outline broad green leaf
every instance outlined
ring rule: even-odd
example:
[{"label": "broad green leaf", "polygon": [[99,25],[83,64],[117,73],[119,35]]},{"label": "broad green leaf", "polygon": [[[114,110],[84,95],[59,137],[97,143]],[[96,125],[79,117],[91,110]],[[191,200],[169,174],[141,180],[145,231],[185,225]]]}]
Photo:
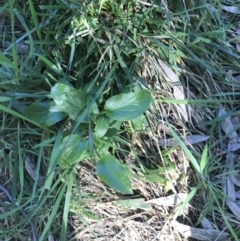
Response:
[{"label": "broad green leaf", "polygon": [[72,134],[74,135],[71,135],[64,137],[60,145],[59,149],[62,150],[63,150],[62,155],[59,162],[59,165],[63,167],[68,167],[75,163],[79,162],[80,161],[89,158],[89,144],[88,140],[83,140],[81,136],[76,134]]},{"label": "broad green leaf", "polygon": [[18,112],[11,109],[1,104],[0,105],[0,111],[3,111],[8,113],[23,120],[25,120],[41,128],[42,129],[46,130],[47,132],[54,133],[54,132],[46,127],[42,126],[40,123],[25,116],[19,113]]},{"label": "broad green leaf", "polygon": [[110,138],[116,135],[116,134],[120,129],[122,122],[120,121],[113,121],[110,125],[108,130],[106,134],[104,135],[109,138]]},{"label": "broad green leaf", "polygon": [[99,138],[103,137],[106,133],[109,127],[110,122],[110,118],[108,116],[104,115],[99,115],[96,120],[95,134],[97,138]]},{"label": "broad green leaf", "polygon": [[64,84],[56,84],[51,90],[51,95],[54,100],[54,102],[58,105],[61,110],[62,111],[69,115],[70,118],[75,120],[83,109],[87,106],[87,100],[88,94],[84,92],[83,92]]},{"label": "broad green leaf", "polygon": [[96,102],[94,102],[91,108],[90,113],[96,116],[99,115],[99,110],[98,106]]},{"label": "broad green leaf", "polygon": [[25,109],[27,116],[36,121],[37,121],[43,125],[50,126],[60,121],[66,117],[66,115],[65,113],[61,111],[60,107],[57,105],[52,101],[50,102],[36,102],[31,105]]},{"label": "broad green leaf", "polygon": [[109,155],[104,155],[100,161],[98,161],[96,165],[97,173],[100,179],[109,186],[113,189],[119,191],[124,194],[132,194],[133,192],[131,188],[131,184],[128,176],[128,172],[124,169],[120,162],[114,157],[113,156],[108,154]]},{"label": "broad green leaf", "polygon": [[149,91],[145,90],[142,90],[137,92],[124,94],[120,94],[112,97],[107,100],[104,107],[107,116],[115,120],[124,121],[132,120],[132,119],[136,118],[142,114],[149,108],[151,101],[151,95]]}]

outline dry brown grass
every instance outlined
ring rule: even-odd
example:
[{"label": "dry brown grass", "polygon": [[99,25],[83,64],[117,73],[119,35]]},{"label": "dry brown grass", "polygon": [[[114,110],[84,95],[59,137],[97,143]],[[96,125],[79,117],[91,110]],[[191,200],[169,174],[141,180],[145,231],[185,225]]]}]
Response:
[{"label": "dry brown grass", "polygon": [[[175,209],[156,206],[152,206],[150,211],[146,211],[138,209],[131,209],[116,205],[114,201],[128,198],[115,193],[108,188],[107,192],[110,195],[106,195],[106,188],[99,180],[96,175],[95,169],[90,162],[85,162],[78,170],[79,184],[83,193],[87,193],[91,196],[94,196],[97,200],[95,201],[91,198],[90,200],[84,199],[85,207],[90,210],[95,214],[101,217],[101,221],[87,220],[88,224],[87,228],[76,216],[72,215],[68,223],[71,225],[72,232],[69,236],[69,240],[73,241],[77,240],[86,241],[94,240],[99,241],[117,240],[128,241],[144,241],[153,240],[160,241],[180,240],[186,240],[182,237],[170,227],[169,223],[171,220]],[[134,194],[131,198],[143,198],[147,201],[161,196],[165,196],[166,194],[162,185],[155,183],[141,181],[131,178]]]}]

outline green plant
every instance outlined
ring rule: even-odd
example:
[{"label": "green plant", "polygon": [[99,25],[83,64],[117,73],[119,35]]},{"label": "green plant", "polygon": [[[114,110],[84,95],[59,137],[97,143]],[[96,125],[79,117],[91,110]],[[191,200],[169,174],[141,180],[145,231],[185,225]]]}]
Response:
[{"label": "green plant", "polygon": [[[122,204],[126,207],[145,207],[143,201],[173,192],[191,192],[179,210],[164,208],[160,214],[149,211],[146,217],[140,216],[139,220],[146,220],[151,216],[147,226],[159,233],[159,226],[155,219],[168,223],[171,218],[182,215],[183,222],[199,225],[205,215],[219,229],[225,223],[235,239],[239,231],[232,228],[228,220],[234,219],[226,208],[221,190],[221,180],[227,177],[223,170],[222,155],[214,157],[224,146],[227,136],[222,136],[217,127],[220,120],[238,115],[239,89],[239,7],[236,1],[205,0],[185,1],[92,0],[12,1],[0,1],[0,65],[0,112],[1,116],[0,167],[4,170],[0,180],[33,221],[40,240],[53,239],[65,240],[73,235],[72,220],[75,215],[82,230],[87,226],[97,238],[91,221],[108,220],[115,215],[105,215],[105,211],[114,209],[110,204]],[[18,209],[1,201],[0,221],[4,224],[9,220],[9,228],[0,233],[0,239],[14,238],[26,241],[26,219],[16,224],[12,222],[12,217],[19,219]],[[181,142],[187,134],[201,133],[210,137],[205,149],[201,142],[188,148]],[[121,216],[125,225],[126,216],[130,215],[146,241],[144,227],[135,222],[131,210],[121,209],[113,218]],[[176,145],[159,147],[159,138],[165,142],[173,136]],[[182,213],[190,202],[195,209],[186,219]],[[218,108],[230,109],[225,116],[217,117]],[[35,165],[30,171],[26,166],[26,162]],[[104,212],[94,208],[99,202]],[[137,209],[134,214],[144,215]],[[121,232],[128,229],[121,225]],[[127,198],[119,193],[130,194]],[[174,233],[167,229],[167,235]],[[184,151],[182,159],[180,150]],[[83,174],[78,170],[85,169]]]},{"label": "green plant", "polygon": [[[123,121],[131,121],[143,114],[149,107],[151,102],[151,96],[149,91],[145,90],[140,90],[136,92],[119,94],[111,97],[105,100],[105,95],[99,100],[98,96],[91,97],[91,93],[71,87],[65,84],[57,84],[51,88],[51,94],[52,100],[48,101],[39,101],[35,102],[25,109],[27,115],[44,126],[50,126],[59,122],[66,118],[66,116],[70,117],[73,126],[80,119],[79,127],[71,130],[69,135],[64,136],[58,149],[62,152],[58,164],[64,168],[70,168],[78,165],[80,161],[90,158],[96,161],[97,167],[97,172],[101,180],[114,189],[127,194],[132,193],[127,166],[124,167],[119,161],[114,158],[115,147],[114,142],[115,137],[120,130]],[[112,148],[112,156],[109,151]],[[111,129],[111,133],[107,132]]]}]

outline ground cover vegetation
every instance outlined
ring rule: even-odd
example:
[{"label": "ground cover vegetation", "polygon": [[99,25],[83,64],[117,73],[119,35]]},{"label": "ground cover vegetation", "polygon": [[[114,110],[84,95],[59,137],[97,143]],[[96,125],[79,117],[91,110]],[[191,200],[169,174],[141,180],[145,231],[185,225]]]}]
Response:
[{"label": "ground cover vegetation", "polygon": [[97,1],[83,0],[0,1],[0,113],[1,117],[0,160],[0,240],[169,240],[239,240],[240,198],[238,169],[239,165],[239,94],[240,78],[239,61],[240,1],[202,0],[151,1],[147,0],[101,0]]}]

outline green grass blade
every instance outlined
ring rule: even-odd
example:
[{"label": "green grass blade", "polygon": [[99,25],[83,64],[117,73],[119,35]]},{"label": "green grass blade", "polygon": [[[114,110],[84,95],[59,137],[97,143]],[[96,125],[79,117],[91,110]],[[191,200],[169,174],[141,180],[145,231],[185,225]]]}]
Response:
[{"label": "green grass blade", "polygon": [[180,206],[174,216],[173,220],[176,220],[177,217],[183,213],[183,211],[185,208],[189,203],[196,193],[202,184],[201,183],[196,187],[192,188],[191,192],[189,193],[187,197]]},{"label": "green grass blade", "polygon": [[36,30],[39,40],[42,40],[41,32],[39,27],[39,23],[36,11],[35,10],[34,5],[32,0],[28,0],[29,5],[30,7],[31,15],[33,19],[35,26]]},{"label": "green grass blade", "polygon": [[201,174],[204,175],[204,170],[208,162],[208,148],[207,144],[206,144],[204,149],[202,155],[200,163],[200,166]]},{"label": "green grass blade", "polygon": [[0,110],[1,110],[10,114],[23,120],[25,120],[42,129],[48,132],[53,133],[53,131],[41,125],[35,121],[32,120],[13,110],[12,110],[1,104],[0,105]]},{"label": "green grass blade", "polygon": [[72,194],[72,190],[74,175],[75,175],[73,170],[72,172],[68,174],[69,179],[68,180],[66,183],[67,187],[67,192],[65,197],[65,201],[63,213],[62,227],[61,230],[61,241],[66,241],[67,239],[67,235],[68,219],[68,215],[70,207],[70,203]]},{"label": "green grass blade", "polygon": [[197,161],[185,144],[178,136],[176,133],[168,123],[168,125],[172,133],[173,137],[179,144],[179,145],[185,153],[186,155],[189,159],[196,171],[197,171],[200,175],[201,171],[200,167]]},{"label": "green grass blade", "polygon": [[65,184],[64,184],[61,189],[61,190],[58,195],[55,203],[52,209],[51,213],[48,218],[48,220],[42,233],[39,239],[39,241],[44,241],[46,240],[46,236],[48,232],[49,231],[51,226],[53,225],[54,221],[55,218],[59,208],[59,206],[63,198],[66,186]]},{"label": "green grass blade", "polygon": [[24,183],[24,168],[23,155],[21,147],[21,138],[20,140],[21,131],[19,123],[18,124],[18,130],[17,141],[18,149],[17,147],[18,153],[18,172],[20,184],[20,190],[21,190],[19,195],[21,200],[23,195]]},{"label": "green grass blade", "polygon": [[51,187],[54,175],[54,170],[57,165],[61,154],[61,150],[59,148],[60,145],[62,140],[63,135],[63,131],[61,130],[59,130],[56,137],[53,149],[52,150],[52,151],[49,163],[47,172],[47,176],[44,187],[42,188],[46,189],[50,189],[50,187]]}]

